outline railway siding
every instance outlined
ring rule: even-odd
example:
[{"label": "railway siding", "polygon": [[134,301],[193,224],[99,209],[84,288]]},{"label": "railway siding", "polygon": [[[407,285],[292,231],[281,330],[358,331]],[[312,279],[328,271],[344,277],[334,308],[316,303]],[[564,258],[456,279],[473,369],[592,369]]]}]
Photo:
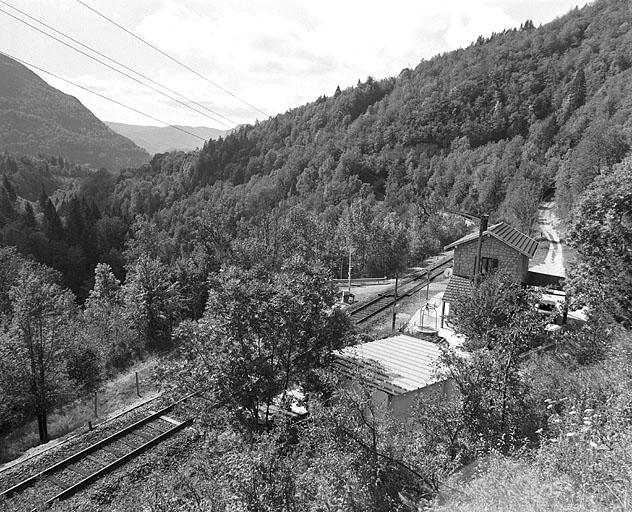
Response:
[{"label": "railway siding", "polygon": [[82,442],[78,442],[57,451],[43,455],[40,459],[26,462],[7,472],[0,481],[0,488],[6,489],[0,493],[0,497],[8,499],[21,498],[22,493],[37,494],[42,502],[48,505],[54,501],[64,499],[80,491],[98,479],[126,463],[162,441],[175,434],[192,423],[192,417],[181,421],[166,414],[193,395],[189,395],[156,411],[138,409],[132,413],[125,423],[103,429],[98,433],[92,432]]},{"label": "railway siding", "polygon": [[[452,265],[453,260],[453,256],[448,256],[431,265],[425,269],[414,274],[404,280],[398,288],[398,295],[397,300],[415,294],[425,286],[427,273],[430,275],[430,281],[443,274],[444,271]],[[394,287],[384,292],[369,300],[359,304],[348,310],[350,316],[355,323],[360,324],[365,322],[392,306],[395,301],[395,288]]]}]

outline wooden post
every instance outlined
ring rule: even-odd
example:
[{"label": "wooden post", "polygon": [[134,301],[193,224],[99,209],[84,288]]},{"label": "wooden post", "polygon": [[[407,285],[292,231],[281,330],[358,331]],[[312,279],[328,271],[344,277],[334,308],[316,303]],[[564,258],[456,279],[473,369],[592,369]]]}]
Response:
[{"label": "wooden post", "polygon": [[98,394],[96,390],[94,393],[94,413],[95,417],[98,417]]},{"label": "wooden post", "polygon": [[570,299],[570,294],[566,291],[563,309],[562,321],[562,325],[566,325],[567,323]]},{"label": "wooden post", "polygon": [[89,430],[92,431],[93,429],[92,423],[89,419],[88,424]]},{"label": "wooden post", "polygon": [[398,273],[396,273],[395,290],[393,303],[392,312],[392,332],[396,331],[395,330],[396,324],[396,306],[398,295],[397,296],[398,286]]},{"label": "wooden post", "polygon": [[139,383],[139,377],[138,372],[135,372],[136,388],[137,392],[137,396],[140,397],[141,397]]},{"label": "wooden post", "polygon": [[441,328],[444,328],[444,324],[445,306],[445,301],[442,300],[441,320]]}]

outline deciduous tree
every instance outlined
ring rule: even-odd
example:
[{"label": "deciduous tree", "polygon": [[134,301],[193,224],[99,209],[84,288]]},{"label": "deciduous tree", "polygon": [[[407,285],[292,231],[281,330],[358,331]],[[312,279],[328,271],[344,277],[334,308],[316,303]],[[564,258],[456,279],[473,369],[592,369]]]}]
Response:
[{"label": "deciduous tree", "polygon": [[12,303],[13,315],[10,332],[15,361],[20,367],[20,372],[24,381],[28,383],[28,402],[38,421],[40,442],[48,442],[47,415],[57,395],[61,391],[60,387],[66,376],[66,369],[64,355],[69,343],[68,327],[75,314],[74,298],[71,292],[60,287],[56,282],[57,278],[53,272],[37,264],[22,266],[15,283],[11,288],[9,294]]},{"label": "deciduous tree", "polygon": [[225,268],[213,282],[204,316],[197,322],[186,322],[177,330],[182,360],[173,370],[181,386],[193,390],[208,390],[217,402],[228,404],[239,412],[238,416],[252,429],[256,429],[261,416],[266,423],[274,398],[305,382],[312,370],[325,362],[332,351],[346,343],[348,330],[348,319],[337,309],[333,308],[334,294],[326,273],[320,268],[285,268],[276,274],[259,268],[249,270],[233,267]]},{"label": "deciduous tree", "polygon": [[578,303],[588,305],[592,314],[613,319],[628,326],[632,325],[632,162],[629,157],[619,165],[597,177],[593,184],[583,194],[571,217],[570,224],[569,242],[578,252],[579,260],[575,266],[571,268],[569,290]]}]

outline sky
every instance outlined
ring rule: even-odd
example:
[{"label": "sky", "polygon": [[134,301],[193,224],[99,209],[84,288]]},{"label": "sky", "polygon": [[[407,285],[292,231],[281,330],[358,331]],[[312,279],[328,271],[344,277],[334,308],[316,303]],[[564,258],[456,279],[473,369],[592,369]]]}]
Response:
[{"label": "sky", "polygon": [[[577,5],[577,0],[158,0],[86,0],[82,1],[207,78],[202,79],[103,19],[76,0],[0,0],[0,50],[149,115],[151,119],[34,69],[49,84],[79,99],[102,120],[145,125],[170,124],[224,128],[265,119],[334,92],[338,85],[343,89],[371,76],[378,79],[395,76],[404,68],[413,68],[422,60],[444,52],[467,46],[478,37],[518,26],[529,18],[538,26],[564,14]],[[16,8],[200,104],[196,112],[62,45],[7,15],[3,10],[49,32],[51,31],[11,8]],[[174,94],[152,85],[170,96]]]}]

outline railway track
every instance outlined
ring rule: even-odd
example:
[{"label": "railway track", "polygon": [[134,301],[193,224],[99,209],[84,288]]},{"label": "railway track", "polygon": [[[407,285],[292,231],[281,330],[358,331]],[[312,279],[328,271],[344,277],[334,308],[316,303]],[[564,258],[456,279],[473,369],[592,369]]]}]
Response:
[{"label": "railway track", "polygon": [[0,498],[11,499],[30,488],[35,488],[47,507],[56,501],[65,499],[79,492],[100,478],[118,468],[191,424],[192,418],[181,422],[166,415],[175,407],[193,395],[189,395],[127,426],[103,439],[27,478],[0,493]]},{"label": "railway track", "polygon": [[353,321],[357,324],[363,323],[372,318],[391,306],[395,301],[405,297],[413,295],[423,288],[426,284],[426,275],[429,274],[431,281],[443,273],[452,263],[454,257],[450,256],[439,261],[425,269],[412,275],[402,282],[398,290],[397,299],[395,297],[395,291],[394,287],[378,295],[367,302],[359,304],[352,309],[348,310]]}]

